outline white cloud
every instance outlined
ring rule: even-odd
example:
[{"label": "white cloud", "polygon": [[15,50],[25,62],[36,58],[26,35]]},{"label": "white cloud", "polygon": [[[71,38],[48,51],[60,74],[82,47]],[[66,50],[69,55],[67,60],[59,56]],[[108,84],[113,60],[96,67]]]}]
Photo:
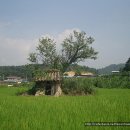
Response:
[{"label": "white cloud", "polygon": [[80,29],[76,28],[72,28],[74,29],[67,29],[62,32],[56,36],[51,35],[49,34],[45,34],[41,36],[42,37],[40,38],[45,37],[43,38],[48,37],[55,40],[57,44],[63,43],[62,42],[63,40],[71,34],[72,34],[75,29],[76,31],[80,32]]},{"label": "white cloud", "polygon": [[76,31],[80,32],[80,29],[76,28],[72,28],[74,29],[67,29],[62,32],[56,36],[54,36],[47,34],[41,36],[41,38],[44,37],[48,37],[52,39],[56,42],[58,52],[61,48],[61,44],[65,38],[66,38],[71,34],[72,34],[75,29]]},{"label": "white cloud", "polygon": [[[27,58],[30,52],[34,52],[38,43],[38,39],[40,38],[34,39],[26,39],[16,38],[12,38],[0,37],[0,66],[5,65],[20,65],[28,63]],[[51,38],[55,40],[57,44],[57,48],[59,51],[61,47],[60,46],[60,42],[61,44],[63,40],[73,32],[73,30],[81,31],[78,29],[66,29],[66,30],[56,36],[55,37],[48,34],[43,35],[40,37],[46,37],[46,36]]]},{"label": "white cloud", "polygon": [[80,32],[80,29],[74,28],[72,29],[67,29],[57,36],[56,39],[57,43],[62,43],[63,40],[71,34],[72,34],[75,29],[76,31]]},{"label": "white cloud", "polygon": [[0,38],[0,65],[16,65],[25,64],[27,61],[27,57],[30,51],[31,53],[31,50],[34,50],[35,44],[35,40],[21,39],[8,38],[2,37],[4,38]]}]

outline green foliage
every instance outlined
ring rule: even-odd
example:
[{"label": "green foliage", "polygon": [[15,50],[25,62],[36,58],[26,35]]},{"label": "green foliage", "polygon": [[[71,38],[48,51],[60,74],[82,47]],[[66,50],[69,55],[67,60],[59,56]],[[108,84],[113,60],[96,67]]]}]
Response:
[{"label": "green foliage", "polygon": [[63,81],[62,89],[65,94],[69,94],[71,95],[76,94],[74,95],[79,94],[93,94],[95,92],[95,88],[130,88],[130,80],[128,76],[121,76],[111,75],[109,76],[98,77],[90,78],[65,78]]},{"label": "green foliage", "polygon": [[37,57],[36,53],[30,53],[29,56],[28,60],[32,62],[33,64],[33,62],[37,62]]},{"label": "green foliage", "polygon": [[110,65],[100,69],[98,69],[98,74],[108,75],[113,73],[111,72],[113,71],[120,71],[124,68],[125,64],[112,64]]},{"label": "green foliage", "polygon": [[56,46],[55,42],[51,38],[45,37],[41,38],[39,41],[39,43],[36,49],[37,52],[36,53],[32,53],[30,54],[28,59],[33,63],[37,63],[35,64],[41,63],[50,69],[58,69],[62,71],[63,72],[65,72],[69,66],[73,63],[77,63],[86,59],[96,59],[96,57],[98,53],[90,46],[94,41],[95,40],[91,37],[87,37],[85,32],[80,32],[74,31],[70,36],[64,39],[62,45],[62,49],[59,55],[56,51]]},{"label": "green foliage", "polygon": [[62,59],[63,71],[67,71],[65,70],[73,63],[77,63],[81,61],[84,61],[86,59],[94,59],[98,58],[96,57],[98,53],[90,46],[94,41],[95,40],[91,37],[87,37],[85,32],[80,32],[74,31],[72,35],[71,33],[70,36],[65,39],[64,40],[62,44]]},{"label": "green foliage", "polygon": [[21,87],[19,90],[18,88],[15,94],[18,95],[22,95],[22,94],[27,92],[28,88],[26,87]]},{"label": "green foliage", "polygon": [[17,76],[21,77],[25,79],[27,78],[29,80],[33,79],[32,78],[33,69],[31,65],[24,65],[20,66],[0,66],[0,80],[6,79],[7,76]]},{"label": "green foliage", "polygon": [[101,88],[130,88],[130,80],[128,76],[116,76],[112,75],[114,76],[111,75],[109,76],[99,77],[95,79],[95,86]]},{"label": "green foliage", "polygon": [[67,78],[63,80],[62,89],[65,94],[75,95],[79,95],[78,94],[80,95],[85,94],[93,94],[95,91],[93,81],[93,79],[79,78]]},{"label": "green foliage", "polygon": [[36,88],[34,84],[33,87],[27,91],[27,94],[31,95],[35,95],[36,92]]},{"label": "green foliage", "polygon": [[56,52],[56,45],[54,41],[54,40],[51,39],[47,37],[44,38],[44,37],[40,39],[39,38],[39,43],[36,49],[38,51],[35,53],[30,53],[29,56],[28,60],[31,61],[31,62],[36,64],[41,63],[47,68],[52,69],[56,69],[60,67],[59,60],[60,60],[59,57]]},{"label": "green foliage", "polygon": [[73,71],[78,73],[85,72],[93,72],[91,73],[97,74],[97,70],[93,68],[87,67],[89,66],[84,66],[76,64],[72,64],[68,67],[67,71]]},{"label": "green foliage", "polygon": [[45,74],[44,70],[43,72],[41,68],[37,68],[34,72],[34,77],[38,77],[37,78],[41,77],[45,75]]},{"label": "green foliage", "polygon": [[126,63],[124,68],[123,71],[129,71],[130,73],[130,58],[129,58]]},{"label": "green foliage", "polygon": [[[5,80],[7,76],[17,76],[21,77],[25,79],[28,79],[29,81],[33,80],[31,79],[35,77],[33,76],[43,75],[41,74],[45,72],[42,72],[47,70],[47,67],[45,65],[39,64],[26,64],[28,65],[16,66],[0,66],[0,80],[3,80],[3,77]],[[78,69],[80,71],[78,72],[82,72],[86,71],[89,72],[96,73],[96,69],[87,67],[86,66],[82,66],[77,64],[72,64],[68,69],[68,71],[72,71],[70,70],[77,72]]]},{"label": "green foliage", "polygon": [[3,130],[59,130],[113,130],[129,130],[129,127],[125,126],[125,127],[119,126],[113,127],[109,126],[105,127],[93,126],[84,126],[84,122],[129,122],[130,120],[130,110],[129,112],[130,106],[130,93],[129,95],[130,91],[129,89],[98,89],[98,93],[94,95],[88,96],[63,96],[58,98],[49,96],[50,97],[44,96],[45,97],[25,96],[16,96],[16,92],[21,91],[22,87],[18,88],[9,88],[5,87],[7,88],[0,88],[0,129]]}]

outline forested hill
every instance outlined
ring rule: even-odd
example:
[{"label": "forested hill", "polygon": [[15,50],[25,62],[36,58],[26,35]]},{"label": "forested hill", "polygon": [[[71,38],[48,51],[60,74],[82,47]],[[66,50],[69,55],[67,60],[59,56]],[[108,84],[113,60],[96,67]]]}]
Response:
[{"label": "forested hill", "polygon": [[31,73],[30,69],[26,69],[28,68],[24,65],[20,66],[0,66],[0,79],[3,79],[8,76],[18,76],[24,78],[32,76],[31,75]]},{"label": "forested hill", "polygon": [[118,71],[122,69],[123,67],[124,69],[125,64],[123,63],[121,64],[112,64],[106,67],[99,69],[98,70],[98,74],[111,74],[112,71]]},{"label": "forested hill", "polygon": [[91,68],[87,66],[82,66],[77,64],[74,64],[70,65],[70,67],[66,70],[69,71],[82,72],[91,72],[96,74],[97,72],[98,71],[94,68]]}]

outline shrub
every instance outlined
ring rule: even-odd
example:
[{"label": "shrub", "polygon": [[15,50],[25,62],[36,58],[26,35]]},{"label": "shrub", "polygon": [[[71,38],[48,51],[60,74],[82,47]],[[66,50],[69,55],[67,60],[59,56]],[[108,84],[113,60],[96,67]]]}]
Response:
[{"label": "shrub", "polygon": [[75,95],[79,94],[78,95],[86,94],[90,94],[94,93],[95,89],[94,90],[94,85],[92,79],[80,78],[66,78],[65,80],[64,78],[62,85],[62,89],[65,94],[70,94]]},{"label": "shrub", "polygon": [[16,95],[21,95],[27,92],[28,88],[27,87],[23,87],[19,89],[17,89]]},{"label": "shrub", "polygon": [[111,75],[107,76],[91,78],[65,78],[63,81],[62,85],[62,89],[65,94],[70,94],[74,95],[79,94],[92,94],[96,91],[95,90],[96,87],[101,88],[130,88],[130,77],[126,76],[118,75]]}]

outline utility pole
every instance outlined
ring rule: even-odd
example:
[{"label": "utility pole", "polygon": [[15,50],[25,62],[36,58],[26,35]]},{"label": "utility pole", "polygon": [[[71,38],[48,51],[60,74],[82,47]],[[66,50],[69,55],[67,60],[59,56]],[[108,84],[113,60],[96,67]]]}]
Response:
[{"label": "utility pole", "polygon": [[27,81],[28,80],[27,73],[25,75],[25,80]]}]

